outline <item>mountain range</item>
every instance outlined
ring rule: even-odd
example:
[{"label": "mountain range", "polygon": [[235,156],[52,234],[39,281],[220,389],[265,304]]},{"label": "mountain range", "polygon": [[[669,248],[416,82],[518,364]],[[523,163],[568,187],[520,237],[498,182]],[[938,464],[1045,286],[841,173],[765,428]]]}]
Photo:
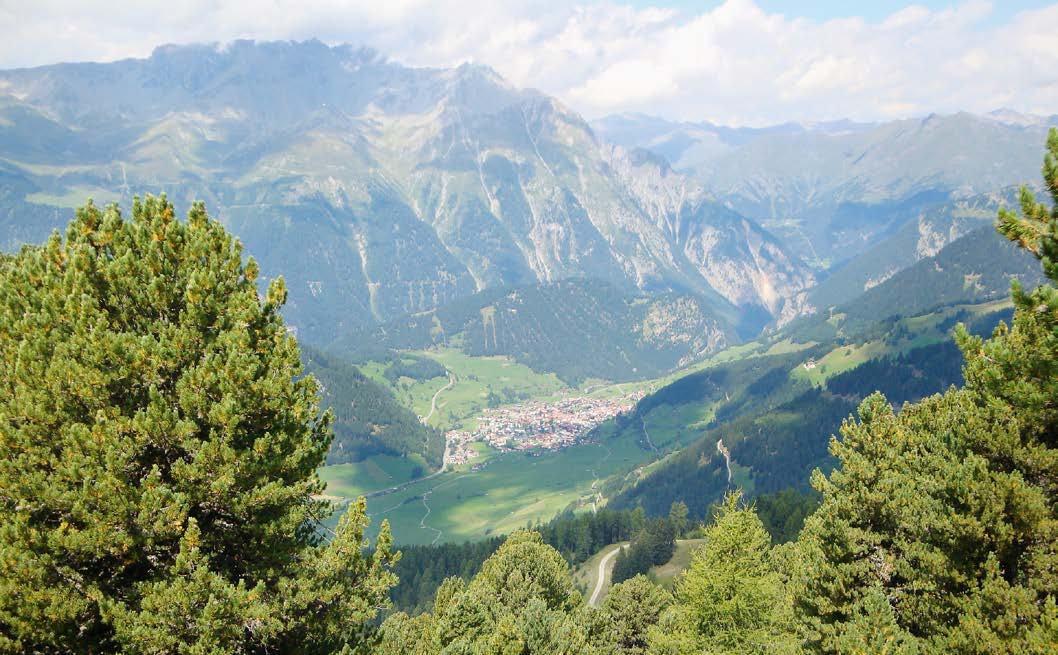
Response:
[{"label": "mountain range", "polygon": [[629,290],[690,292],[727,311],[741,306],[778,314],[788,297],[811,286],[816,274],[761,226],[715,200],[696,179],[677,173],[661,158],[602,142],[582,118],[551,97],[514,88],[485,66],[467,65],[452,69],[407,68],[370,51],[310,42],[255,43],[243,41],[224,46],[166,46],[148,57],[105,64],[66,64],[0,72],[0,195],[6,200],[0,240],[7,248],[40,238],[67,220],[70,208],[92,195],[97,201],[126,200],[133,192],[167,192],[178,204],[200,199],[241,238],[267,275],[284,274],[291,289],[288,319],[309,340],[328,341],[351,329],[432,308],[488,288],[591,277]]}]

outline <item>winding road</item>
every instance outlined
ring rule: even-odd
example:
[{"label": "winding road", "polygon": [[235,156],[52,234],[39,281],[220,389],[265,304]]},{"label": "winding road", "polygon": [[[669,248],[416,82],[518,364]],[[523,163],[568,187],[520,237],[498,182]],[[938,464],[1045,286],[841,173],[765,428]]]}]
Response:
[{"label": "winding road", "polygon": [[593,607],[597,607],[599,597],[605,587],[606,575],[606,568],[609,563],[619,552],[627,547],[627,545],[623,545],[606,554],[600,561],[598,567],[598,572],[596,585],[589,599],[589,605]]}]

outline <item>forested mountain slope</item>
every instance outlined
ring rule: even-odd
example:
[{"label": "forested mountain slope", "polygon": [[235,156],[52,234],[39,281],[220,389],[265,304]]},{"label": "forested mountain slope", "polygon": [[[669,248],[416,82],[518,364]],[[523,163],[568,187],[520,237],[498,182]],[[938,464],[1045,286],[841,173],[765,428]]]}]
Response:
[{"label": "forested mountain slope", "polygon": [[588,378],[623,380],[655,376],[738,341],[735,328],[728,319],[739,313],[729,305],[723,314],[697,296],[673,293],[651,296],[632,294],[602,282],[581,280],[485,291],[445,305],[436,310],[399,318],[375,327],[350,333],[334,344],[336,351],[355,353],[360,360],[391,349],[410,350],[441,346],[454,346],[471,355],[507,355],[539,371],[551,371],[574,385]]},{"label": "forested mountain slope", "polygon": [[414,413],[400,404],[388,389],[363,375],[357,368],[340,357],[308,346],[302,346],[302,357],[306,372],[316,377],[322,385],[322,406],[331,410],[335,417],[333,428],[335,436],[326,463],[335,464],[359,461],[377,453],[419,458],[424,467],[435,468],[441,467],[444,450],[444,437],[442,433],[423,424]]},{"label": "forested mountain slope", "polygon": [[[890,234],[862,253],[827,272],[827,276],[810,289],[802,293],[789,305],[804,313],[825,312],[837,305],[851,301],[869,289],[878,285],[920,260],[934,255],[951,242],[975,230],[991,226],[1000,207],[1011,207],[1017,205],[1017,189],[1012,187],[1002,191],[967,197],[917,209]],[[779,319],[781,323],[794,319],[796,315],[790,314]]]},{"label": "forested mountain slope", "polygon": [[950,243],[933,256],[921,260],[847,302],[791,324],[785,332],[798,337],[819,339],[828,336],[850,336],[869,329],[880,320],[896,316],[911,316],[926,313],[935,308],[958,303],[976,303],[1008,297],[1011,279],[1018,279],[1028,288],[1039,284],[1043,278],[1033,257],[996,234],[992,226],[980,228]]},{"label": "forested mountain slope", "polygon": [[[738,485],[752,495],[774,493],[792,487],[806,492],[811,471],[816,468],[827,470],[834,465],[827,450],[831,435],[837,434],[842,422],[854,413],[859,402],[875,391],[882,391],[894,405],[917,400],[962,383],[961,355],[950,339],[941,342],[874,358],[826,379],[821,386],[808,385],[786,366],[776,366],[760,377],[749,377],[750,383],[734,402],[718,402],[713,419],[696,442],[665,460],[641,477],[634,476],[612,488],[617,491],[609,506],[619,509],[641,506],[651,515],[664,514],[674,501],[686,502],[695,518],[706,519],[711,507],[726,491]],[[1010,312],[998,312],[973,321],[972,329],[987,333],[1002,317],[1009,320]],[[729,480],[726,462],[717,444],[721,442],[730,454],[733,477]],[[685,395],[683,404],[711,403],[707,398],[696,401]],[[712,370],[696,376],[717,375]]]},{"label": "forested mountain slope", "polygon": [[[1010,320],[1010,311],[988,303],[1008,296],[1012,277],[1030,289],[1043,281],[1035,259],[986,227],[974,231],[826,314],[803,318],[766,340],[738,360],[714,365],[678,380],[639,401],[633,416],[619,420],[619,429],[638,431],[655,416],[707,413],[711,420],[699,424],[701,439],[642,475],[633,475],[613,484],[615,508],[641,505],[650,513],[663,513],[674,500],[685,500],[697,516],[703,516],[712,502],[734,483],[753,493],[770,493],[792,486],[805,488],[812,468],[830,466],[827,442],[863,398],[880,389],[893,404],[914,401],[962,382],[961,355],[950,339],[951,329],[958,321],[967,324],[973,333],[988,335],[999,320]],[[721,440],[730,453],[734,478],[729,481],[724,458],[717,445]]]}]

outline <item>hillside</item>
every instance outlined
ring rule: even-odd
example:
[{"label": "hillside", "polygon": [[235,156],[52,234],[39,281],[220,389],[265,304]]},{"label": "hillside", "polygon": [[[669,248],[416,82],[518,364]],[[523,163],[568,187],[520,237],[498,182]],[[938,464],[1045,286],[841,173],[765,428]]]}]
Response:
[{"label": "hillside", "polygon": [[354,366],[332,354],[303,345],[302,354],[306,372],[315,376],[322,385],[322,407],[329,408],[335,415],[333,427],[335,437],[327,460],[327,464],[343,464],[360,461],[375,455],[390,455],[410,458],[423,468],[435,469],[441,467],[444,448],[443,433],[422,424],[415,414],[401,405],[385,387],[367,378]]},{"label": "hillside", "polygon": [[[646,400],[644,421],[650,421],[650,413],[673,412],[687,407],[714,406],[713,420],[703,426],[699,440],[657,464],[609,486],[614,495],[609,506],[618,509],[641,506],[651,515],[665,514],[673,501],[682,500],[688,504],[693,518],[706,519],[711,506],[729,489],[737,485],[753,495],[770,494],[792,487],[806,490],[810,473],[816,468],[830,469],[833,465],[827,450],[829,440],[865,397],[879,389],[894,405],[914,401],[962,383],[962,357],[955,345],[946,340],[900,352],[899,348],[856,364],[852,359],[843,371],[835,371],[818,386],[807,384],[800,365],[792,370],[781,365],[758,377],[746,376],[736,382],[744,385],[741,393],[730,401],[717,403],[708,396],[697,399],[687,394],[677,403],[671,389],[663,389]],[[971,323],[972,330],[987,334],[1000,318],[1009,319],[1009,312],[987,313]],[[718,370],[699,373],[694,377],[717,376],[727,370],[722,366]],[[721,444],[730,454],[730,472],[721,451]],[[856,348],[840,349],[851,353]]]},{"label": "hillside", "polygon": [[[626,293],[608,284],[591,281],[569,281],[557,283],[490,290],[447,304],[435,310],[396,319],[376,327],[350,333],[332,345],[336,350],[353,353],[361,360],[391,350],[416,350],[439,347],[454,347],[471,356],[506,355],[538,371],[551,371],[573,386],[591,377],[618,381],[652,377],[738,342],[738,337],[731,323],[702,299],[693,295],[667,294],[651,296]],[[728,315],[737,313],[734,308],[727,308]]]},{"label": "hillside", "polygon": [[[992,226],[999,208],[1017,205],[1017,189],[1012,187],[1000,192],[982,194],[950,201],[916,210],[889,235],[862,253],[829,271],[826,278],[805,292],[792,305],[805,312],[825,311],[834,306],[851,301],[872,287],[877,286],[921,259],[935,255],[949,243],[975,230]],[[797,317],[790,315],[784,318],[788,321]]]},{"label": "hillside", "polygon": [[785,332],[798,337],[818,339],[830,336],[854,336],[868,330],[879,321],[894,316],[910,316],[927,313],[935,308],[960,303],[979,303],[1004,298],[1009,295],[1011,279],[1017,278],[1027,287],[1034,287],[1043,280],[1036,259],[995,233],[995,229],[987,225],[953,241],[934,255],[921,260],[865,291],[854,299],[791,324]]},{"label": "hillside", "polygon": [[[962,321],[975,333],[989,334],[998,320],[1011,318],[1002,300],[1008,296],[1011,277],[1030,287],[1042,281],[1036,260],[986,227],[969,233],[823,316],[806,317],[758,343],[746,344],[735,361],[719,361],[675,381],[640,400],[633,415],[618,423],[620,432],[640,433],[649,424],[663,426],[674,417],[700,416],[704,418],[681,429],[699,433],[697,442],[656,465],[608,483],[614,508],[642,506],[651,514],[665,513],[673,500],[685,500],[695,515],[704,516],[712,502],[734,483],[752,493],[772,493],[787,487],[804,487],[813,468],[831,466],[826,443],[863,398],[879,389],[895,404],[914,401],[962,382],[961,355],[950,339],[951,327]],[[731,455],[730,473],[718,445],[721,441]]]}]

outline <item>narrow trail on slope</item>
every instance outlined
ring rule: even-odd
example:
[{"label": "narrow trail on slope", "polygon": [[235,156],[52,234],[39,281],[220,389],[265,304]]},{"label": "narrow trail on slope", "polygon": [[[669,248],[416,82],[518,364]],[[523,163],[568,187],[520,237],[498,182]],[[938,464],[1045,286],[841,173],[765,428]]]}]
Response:
[{"label": "narrow trail on slope", "polygon": [[726,467],[728,484],[730,485],[732,479],[731,458],[729,449],[723,445],[723,440],[719,439],[717,443],[717,451],[724,456]]},{"label": "narrow trail on slope", "polygon": [[423,494],[420,500],[427,511],[420,520],[420,529],[424,529],[432,531],[436,533],[434,538],[430,545],[436,544],[443,534],[442,530],[428,526],[424,523],[432,511],[427,502],[427,498],[435,491],[440,488],[454,483],[467,476],[459,476],[449,481],[439,484]]},{"label": "narrow trail on slope", "polygon": [[648,430],[646,425],[645,418],[641,414],[640,418],[641,418],[642,431],[650,448],[655,452],[653,453],[659,453],[658,449],[653,442],[651,438]]},{"label": "narrow trail on slope", "polygon": [[626,544],[615,549],[603,557],[599,563],[596,585],[589,600],[589,605],[593,607],[598,607],[598,598],[604,588],[606,567],[611,560],[622,550],[628,547]]},{"label": "narrow trail on slope", "polygon": [[429,412],[426,416],[422,418],[422,422],[425,423],[430,419],[435,412],[437,407],[437,399],[441,393],[453,387],[457,380],[456,376],[449,371],[445,370],[449,377],[449,383],[436,391],[431,400],[431,407]]},{"label": "narrow trail on slope", "polygon": [[[596,491],[597,486],[600,480],[597,473],[594,468],[587,469],[587,471],[592,475],[593,479],[591,486],[591,490],[596,492],[592,500],[592,508],[593,514],[597,513],[597,503],[602,500],[602,496],[600,492]],[[606,451],[606,455],[596,462],[596,467],[606,462],[612,454],[612,450],[600,442],[596,444]]]}]

